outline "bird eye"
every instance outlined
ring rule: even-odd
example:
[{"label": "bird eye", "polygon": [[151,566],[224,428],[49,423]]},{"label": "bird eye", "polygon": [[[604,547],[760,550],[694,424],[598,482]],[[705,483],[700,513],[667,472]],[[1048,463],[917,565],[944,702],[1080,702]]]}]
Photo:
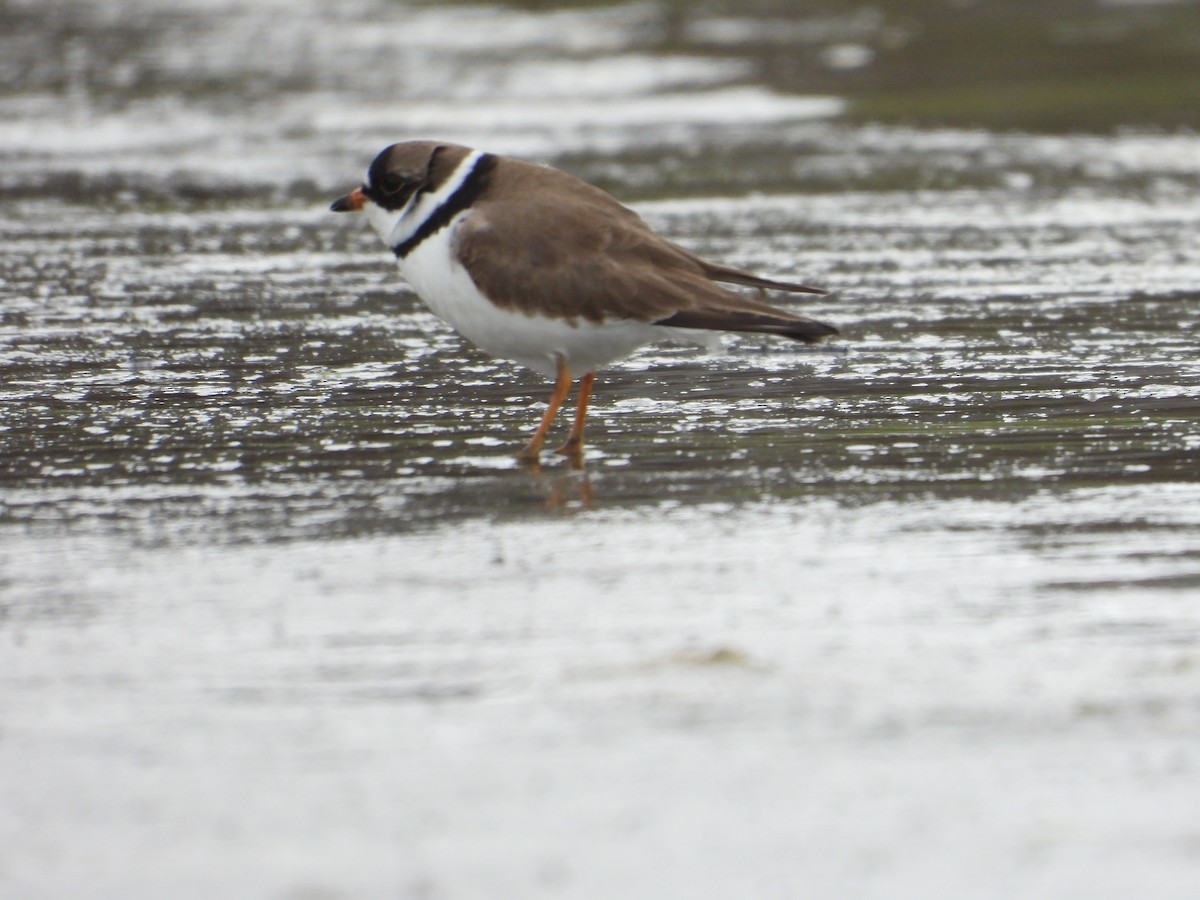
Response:
[{"label": "bird eye", "polygon": [[406,184],[406,179],[396,173],[388,172],[382,178],[379,186],[384,195],[391,195],[400,191]]}]

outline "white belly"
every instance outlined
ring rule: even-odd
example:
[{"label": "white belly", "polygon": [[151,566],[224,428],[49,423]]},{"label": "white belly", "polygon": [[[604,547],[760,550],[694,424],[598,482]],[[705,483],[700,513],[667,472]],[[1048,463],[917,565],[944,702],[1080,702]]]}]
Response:
[{"label": "white belly", "polygon": [[[424,241],[406,258],[398,261],[402,275],[432,311],[469,340],[490,354],[512,360],[548,377],[556,375],[556,356],[564,356],[576,375],[591,371],[626,356],[639,347],[652,342],[680,337],[675,330],[631,320],[622,320],[599,324],[582,321],[577,324],[498,308],[482,295],[466,270],[451,255],[451,240],[458,219]],[[684,335],[693,341],[702,336]]]}]

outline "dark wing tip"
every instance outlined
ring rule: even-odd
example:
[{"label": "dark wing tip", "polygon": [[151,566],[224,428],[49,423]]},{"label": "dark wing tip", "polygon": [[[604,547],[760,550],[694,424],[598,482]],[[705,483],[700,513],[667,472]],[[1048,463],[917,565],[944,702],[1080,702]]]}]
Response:
[{"label": "dark wing tip", "polygon": [[744,310],[714,309],[692,309],[680,311],[654,323],[665,327],[770,334],[810,343],[814,343],[839,333],[838,329],[826,323],[801,317],[790,317]]}]

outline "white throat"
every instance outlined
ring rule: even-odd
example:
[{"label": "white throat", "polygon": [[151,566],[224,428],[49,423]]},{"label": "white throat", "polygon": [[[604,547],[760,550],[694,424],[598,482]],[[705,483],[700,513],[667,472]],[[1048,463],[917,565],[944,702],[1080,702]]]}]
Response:
[{"label": "white throat", "polygon": [[426,220],[461,188],[485,153],[475,149],[461,161],[448,179],[435,191],[418,193],[400,210],[387,210],[370,201],[365,205],[371,225],[389,248],[394,248],[411,238]]}]

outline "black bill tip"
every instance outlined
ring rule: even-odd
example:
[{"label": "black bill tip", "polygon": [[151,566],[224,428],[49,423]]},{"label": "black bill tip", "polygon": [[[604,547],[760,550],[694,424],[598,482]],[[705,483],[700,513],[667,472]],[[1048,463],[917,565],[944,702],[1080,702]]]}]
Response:
[{"label": "black bill tip", "polygon": [[349,212],[361,210],[365,204],[366,198],[361,187],[355,189],[348,194],[335,200],[331,205],[330,210],[334,212]]}]

